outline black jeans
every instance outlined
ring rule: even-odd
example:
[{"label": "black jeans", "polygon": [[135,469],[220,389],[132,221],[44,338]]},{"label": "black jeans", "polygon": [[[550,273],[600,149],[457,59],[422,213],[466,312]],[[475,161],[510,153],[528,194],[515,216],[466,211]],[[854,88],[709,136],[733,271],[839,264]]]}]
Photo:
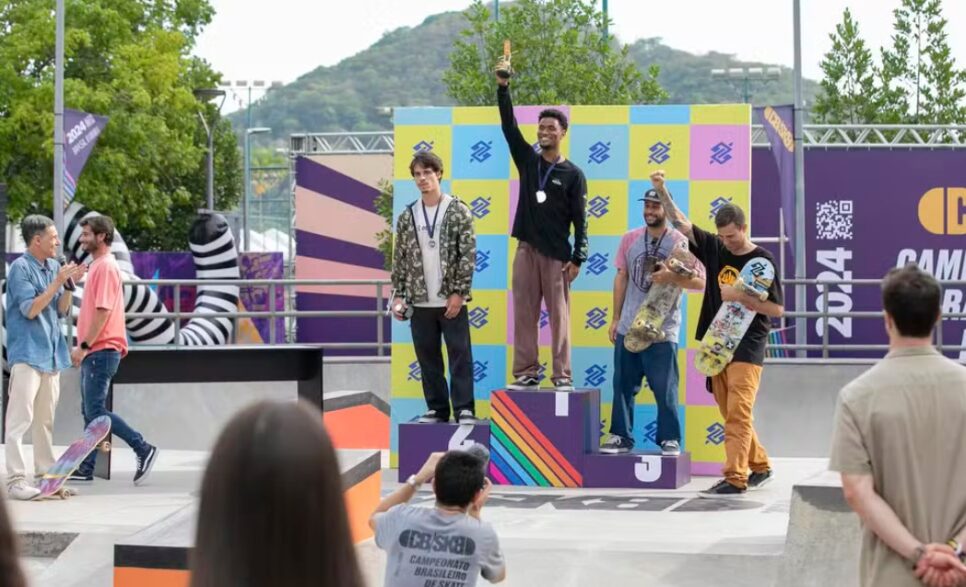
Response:
[{"label": "black jeans", "polygon": [[[474,393],[473,364],[467,308],[464,306],[456,317],[450,319],[444,318],[445,308],[427,308],[415,307],[411,320],[412,335],[416,356],[420,366],[423,391],[428,408],[435,411],[440,418],[448,421],[450,414],[450,391],[452,398],[452,413],[458,415],[461,410],[468,410],[474,414]],[[442,351],[442,339],[446,343],[449,361],[450,385],[446,381]]]}]

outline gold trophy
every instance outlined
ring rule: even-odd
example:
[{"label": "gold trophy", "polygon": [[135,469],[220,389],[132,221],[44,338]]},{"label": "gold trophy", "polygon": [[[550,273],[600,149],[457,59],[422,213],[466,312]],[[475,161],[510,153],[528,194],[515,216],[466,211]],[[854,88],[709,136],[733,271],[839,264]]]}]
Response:
[{"label": "gold trophy", "polygon": [[502,79],[508,79],[512,76],[511,57],[511,44],[509,39],[504,40],[503,52],[503,56],[498,62],[495,69],[496,75]]}]

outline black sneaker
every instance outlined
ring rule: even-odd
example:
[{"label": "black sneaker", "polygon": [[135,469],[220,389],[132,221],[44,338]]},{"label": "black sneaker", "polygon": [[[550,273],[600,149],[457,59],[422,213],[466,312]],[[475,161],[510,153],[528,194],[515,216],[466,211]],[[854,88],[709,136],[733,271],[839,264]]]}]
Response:
[{"label": "black sneaker", "polygon": [[762,472],[752,472],[748,478],[748,490],[755,490],[760,488],[770,482],[774,478],[773,472],[770,468]]},{"label": "black sneaker", "polygon": [[67,482],[70,483],[93,483],[94,478],[92,473],[86,474],[82,473],[79,471],[75,471],[68,477]]},{"label": "black sneaker", "polygon": [[476,425],[479,421],[471,411],[466,409],[460,411],[458,415],[457,420],[460,425]]},{"label": "black sneaker", "polygon": [[574,386],[571,378],[561,377],[562,378],[552,379],[553,386],[556,391],[574,391]]},{"label": "black sneaker", "polygon": [[137,469],[134,478],[134,485],[140,485],[145,481],[150,473],[157,456],[158,451],[156,447],[147,443],[145,450],[136,454],[137,460]]},{"label": "black sneaker", "polygon": [[620,436],[613,434],[611,434],[600,447],[600,452],[606,454],[621,454],[630,452],[634,446],[633,442]]},{"label": "black sneaker", "polygon": [[516,390],[521,391],[538,389],[540,381],[536,377],[524,375],[517,378],[514,382],[510,383],[507,387],[508,390]]},{"label": "black sneaker", "polygon": [[746,493],[746,489],[739,488],[725,480],[721,480],[709,489],[698,492],[698,498],[708,498],[712,499],[719,498],[737,498],[741,497]]},{"label": "black sneaker", "polygon": [[429,410],[426,412],[417,419],[417,423],[446,423],[448,420],[448,418],[444,419],[437,411],[433,410]]}]

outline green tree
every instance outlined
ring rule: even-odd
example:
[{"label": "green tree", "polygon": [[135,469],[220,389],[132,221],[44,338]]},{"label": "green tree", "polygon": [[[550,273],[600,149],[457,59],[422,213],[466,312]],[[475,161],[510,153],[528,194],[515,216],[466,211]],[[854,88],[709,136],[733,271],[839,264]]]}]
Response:
[{"label": "green tree", "polygon": [[824,56],[821,66],[824,76],[821,86],[822,91],[815,101],[813,112],[819,122],[830,124],[850,123],[855,124],[866,124],[874,122],[878,115],[877,92],[875,86],[875,65],[870,51],[860,36],[858,23],[853,19],[850,10],[846,7],[841,24],[837,24],[835,33],[829,35],[833,46]]},{"label": "green tree", "polygon": [[956,68],[947,43],[946,20],[942,15],[941,0],[902,0],[901,6],[894,11],[895,22],[891,48],[882,49],[882,65],[880,78],[883,122],[937,123],[964,122],[964,73]]},{"label": "green tree", "polygon": [[[65,106],[111,117],[79,180],[76,200],[115,218],[131,248],[180,250],[186,247],[187,231],[198,209],[205,205],[206,165],[206,139],[198,118],[199,102],[193,97],[192,88],[216,86],[220,78],[207,63],[190,55],[198,33],[209,23],[214,12],[206,0],[67,0],[66,17]],[[53,134],[54,20],[49,0],[17,0],[0,3],[0,175],[9,185],[9,215],[15,220],[32,211],[52,213]],[[228,122],[217,117],[214,106],[206,105],[208,120],[215,118],[216,209],[231,209],[237,202],[241,186],[240,160],[237,140]]]},{"label": "green tree", "polygon": [[502,51],[504,38],[512,41],[512,63],[515,73],[513,84],[515,102],[522,104],[641,104],[661,102],[668,96],[656,79],[660,69],[652,64],[644,75],[629,57],[629,47],[603,35],[605,17],[592,2],[581,0],[518,0],[502,9],[497,22],[481,0],[477,0],[464,14],[468,25],[461,33],[450,56],[451,66],[442,76],[449,95],[461,105],[477,106],[495,104],[496,96],[493,68]]}]

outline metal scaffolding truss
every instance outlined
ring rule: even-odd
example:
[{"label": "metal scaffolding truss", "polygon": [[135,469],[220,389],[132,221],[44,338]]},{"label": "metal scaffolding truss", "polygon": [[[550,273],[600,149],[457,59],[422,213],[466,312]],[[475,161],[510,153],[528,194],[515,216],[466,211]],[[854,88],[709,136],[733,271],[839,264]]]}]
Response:
[{"label": "metal scaffolding truss", "polygon": [[[933,149],[966,148],[966,126],[942,125],[826,125],[810,124],[804,126],[804,144],[806,148],[900,148],[929,148]],[[378,154],[393,153],[394,139],[392,131],[373,131],[367,132],[294,133],[290,138],[290,155],[337,154]],[[752,125],[752,146],[765,148],[769,145],[764,128],[760,125]]]}]

